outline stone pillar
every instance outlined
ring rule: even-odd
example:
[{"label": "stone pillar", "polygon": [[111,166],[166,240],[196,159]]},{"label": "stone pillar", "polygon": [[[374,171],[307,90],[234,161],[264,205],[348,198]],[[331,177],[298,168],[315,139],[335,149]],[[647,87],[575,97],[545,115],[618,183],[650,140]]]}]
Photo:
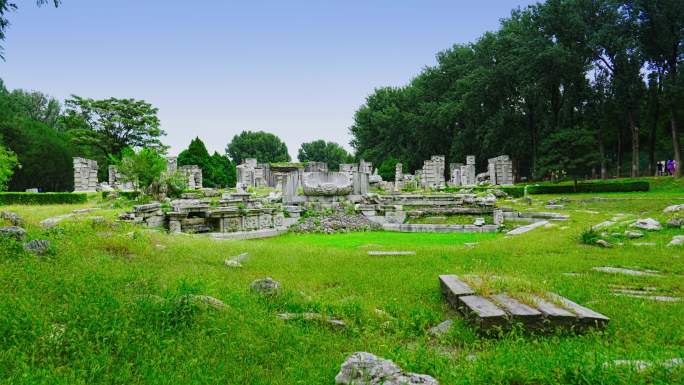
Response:
[{"label": "stone pillar", "polygon": [[74,192],[96,192],[98,181],[98,165],[96,161],[77,157],[73,158],[74,174]]},{"label": "stone pillar", "polygon": [[358,172],[367,173],[367,174],[371,174],[373,171],[372,163],[370,162],[366,162],[362,159],[359,164],[358,168]]},{"label": "stone pillar", "polygon": [[294,203],[299,183],[299,173],[296,171],[287,173],[282,180],[282,198],[283,204],[289,204]]},{"label": "stone pillar", "polygon": [[395,166],[395,175],[394,190],[396,191],[400,191],[403,187],[404,182],[403,171],[403,167],[402,163],[397,163]]},{"label": "stone pillar", "polygon": [[493,224],[496,225],[501,225],[504,223],[504,219],[503,210],[499,209],[495,209],[493,213]]},{"label": "stone pillar", "polygon": [[167,172],[168,174],[172,174],[176,172],[178,168],[177,163],[177,157],[173,156],[171,156],[166,158],[167,162]]},{"label": "stone pillar", "polygon": [[353,172],[353,193],[356,195],[364,195],[368,193],[369,187],[369,174],[364,172]]}]

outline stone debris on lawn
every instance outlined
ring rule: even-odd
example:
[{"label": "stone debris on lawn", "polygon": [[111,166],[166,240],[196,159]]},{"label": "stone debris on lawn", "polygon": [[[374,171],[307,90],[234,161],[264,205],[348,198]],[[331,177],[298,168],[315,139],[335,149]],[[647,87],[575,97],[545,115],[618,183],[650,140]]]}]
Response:
[{"label": "stone debris on lawn", "polygon": [[617,221],[607,220],[596,225],[592,226],[592,230],[597,230],[611,226],[615,224],[616,222]]},{"label": "stone debris on lawn", "polygon": [[246,260],[249,257],[249,253],[245,252],[231,258],[224,260],[224,264],[229,267],[242,267],[242,262]]},{"label": "stone debris on lawn", "polygon": [[484,218],[476,218],[474,221],[473,225],[478,226],[484,226],[486,223]]},{"label": "stone debris on lawn", "polygon": [[605,267],[593,267],[592,270],[607,273],[628,275],[635,276],[661,276],[658,271],[648,270],[644,270],[644,271],[613,267],[609,267],[603,266]]},{"label": "stone debris on lawn", "polygon": [[13,212],[5,211],[1,211],[0,214],[0,219],[3,219],[8,221],[14,226],[20,227],[23,226],[23,219],[17,214]]},{"label": "stone debris on lawn", "polygon": [[630,226],[637,228],[650,231],[658,231],[662,229],[662,225],[656,220],[651,218],[647,218],[645,219],[639,219],[633,224]]},{"label": "stone debris on lawn", "polygon": [[642,232],[638,231],[632,231],[626,230],[624,233],[624,234],[627,238],[634,239],[643,237],[644,235]]},{"label": "stone debris on lawn", "polygon": [[417,253],[414,251],[368,251],[367,254],[373,256],[387,256],[406,255],[414,255]]},{"label": "stone debris on lawn", "polygon": [[13,238],[17,241],[23,241],[26,237],[26,230],[20,227],[16,226],[7,226],[3,227],[0,227],[0,237]]},{"label": "stone debris on lawn", "polygon": [[345,328],[346,324],[344,321],[334,318],[323,315],[324,314],[309,312],[303,313],[281,313],[276,316],[283,321],[295,320],[316,321],[326,323],[332,326],[340,328]]},{"label": "stone debris on lawn", "polygon": [[62,221],[66,219],[74,217],[74,214],[64,214],[66,215],[61,215],[53,217],[48,218],[40,222],[41,227],[46,228],[51,228],[56,226]]},{"label": "stone debris on lawn", "polygon": [[366,352],[357,352],[350,355],[347,359],[341,366],[340,371],[335,378],[335,384],[340,385],[439,385],[438,381],[432,377],[427,375],[404,372],[401,368],[391,361]]},{"label": "stone debris on lawn", "polygon": [[511,236],[523,234],[533,230],[539,227],[545,226],[545,225],[549,223],[549,221],[543,220],[528,225],[519,227],[508,232],[506,236]]},{"label": "stone debris on lawn", "polygon": [[280,294],[280,283],[270,277],[267,277],[262,279],[258,279],[254,281],[250,284],[250,289],[255,292],[262,295],[267,296],[274,296]]},{"label": "stone debris on lawn", "polygon": [[370,231],[379,230],[383,227],[380,224],[373,222],[364,216],[360,215],[353,215],[333,214],[333,215],[321,217],[310,217],[306,218],[300,222],[291,226],[290,230],[294,232],[309,233],[326,233],[324,234],[341,233],[355,231]]},{"label": "stone debris on lawn", "polygon": [[471,248],[476,246],[479,244],[476,242],[473,242],[469,243],[464,243],[464,246],[467,247]]},{"label": "stone debris on lawn", "polygon": [[638,371],[642,371],[649,368],[654,366],[658,366],[669,369],[675,367],[684,365],[684,358],[672,358],[672,359],[656,361],[655,362],[643,360],[616,360],[609,362],[604,363],[603,366],[605,368],[616,366],[628,366],[632,367]]},{"label": "stone debris on lawn", "polygon": [[663,211],[665,214],[678,212],[684,210],[684,204],[681,204],[677,205],[673,205],[666,207]]},{"label": "stone debris on lawn", "polygon": [[545,205],[545,209],[550,209],[557,210],[564,209],[565,207],[564,205],[558,204],[547,204],[549,205]]},{"label": "stone debris on lawn", "polygon": [[679,236],[674,236],[667,246],[669,247],[680,246],[684,245],[684,235],[677,235]]},{"label": "stone debris on lawn", "polygon": [[652,246],[656,246],[656,243],[652,242],[641,242],[637,243],[633,243],[634,246],[643,247],[647,246],[651,247]]},{"label": "stone debris on lawn", "polygon": [[428,331],[431,335],[436,336],[441,336],[445,334],[449,331],[453,324],[453,320],[449,319],[448,319],[435,326],[430,328]]},{"label": "stone debris on lawn", "polygon": [[43,256],[50,252],[51,244],[49,240],[32,240],[25,244],[24,247],[25,250],[37,256]]},{"label": "stone debris on lawn", "polygon": [[197,303],[201,303],[209,306],[215,309],[220,310],[227,308],[226,304],[220,300],[211,296],[205,295],[187,295],[180,298],[187,298],[191,302]]},{"label": "stone debris on lawn", "polygon": [[602,239],[599,239],[595,241],[596,244],[604,248],[612,248],[613,246],[612,244],[607,241]]},{"label": "stone debris on lawn", "polygon": [[627,293],[618,291],[614,291],[612,295],[623,297],[635,298],[661,302],[677,302],[681,301],[681,298],[677,297],[670,296],[656,295],[638,294],[634,293]]},{"label": "stone debris on lawn", "polygon": [[73,214],[84,214],[99,210],[101,209],[99,208],[85,208],[81,209],[77,209],[72,211]]},{"label": "stone debris on lawn", "polygon": [[667,221],[669,222],[666,223],[668,227],[678,228],[682,228],[680,227],[684,226],[684,219],[680,218],[674,218]]}]

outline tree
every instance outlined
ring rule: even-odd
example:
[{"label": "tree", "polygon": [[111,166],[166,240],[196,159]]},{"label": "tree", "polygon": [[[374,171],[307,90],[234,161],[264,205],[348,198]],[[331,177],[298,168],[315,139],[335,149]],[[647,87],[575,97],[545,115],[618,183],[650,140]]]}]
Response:
[{"label": "tree", "polygon": [[12,176],[14,171],[14,168],[18,165],[18,161],[16,156],[13,152],[8,150],[0,144],[0,191],[7,189],[7,184]]},{"label": "tree", "polygon": [[682,176],[682,162],[678,115],[682,97],[682,91],[678,71],[680,63],[684,58],[682,41],[684,37],[684,7],[681,0],[630,0],[625,2],[632,12],[638,23],[638,32],[641,44],[641,48],[650,64],[663,77],[663,97],[670,115],[670,127],[674,157],[677,164],[676,176]]},{"label": "tree", "polygon": [[152,148],[143,148],[137,151],[127,148],[122,151],[122,155],[120,160],[116,159],[113,160],[117,166],[118,170],[123,176],[124,180],[128,182],[133,182],[135,186],[144,190],[148,189],[154,182],[160,182],[162,174],[166,169],[166,159],[160,155],[158,151]]},{"label": "tree", "polygon": [[[388,181],[394,180],[396,175],[396,166],[399,162],[395,157],[389,157],[383,161],[378,168],[378,173],[382,178],[383,180]],[[406,167],[407,166],[403,165],[403,171],[406,171]]]},{"label": "tree", "polygon": [[160,127],[160,123],[157,114],[158,110],[143,100],[110,98],[102,100],[98,100],[83,98],[74,95],[65,102],[67,108],[62,123],[70,132],[76,144],[89,146],[97,150],[107,158],[119,158],[123,149],[128,147],[137,148],[153,148],[162,153],[166,148],[159,139],[166,134]]},{"label": "tree", "polygon": [[233,187],[236,185],[237,175],[236,165],[227,157],[229,156],[222,155],[216,152],[209,158],[210,168],[210,173],[214,187]]},{"label": "tree", "polygon": [[[17,10],[18,6],[13,2],[9,0],[0,0],[0,41],[5,40],[5,32],[9,25],[10,24],[6,16],[7,13]],[[50,2],[52,2],[56,8],[58,7],[62,0],[37,0],[37,5],[41,6]],[[4,60],[3,51],[2,45],[0,48],[0,59]]]},{"label": "tree", "polygon": [[178,157],[178,166],[189,165],[197,165],[202,169],[203,177],[203,185],[210,187],[221,187],[234,186],[236,179],[236,171],[235,167],[227,156],[220,155],[216,152],[210,156],[204,143],[197,137],[191,141],[188,149],[182,151]]},{"label": "tree", "polygon": [[540,156],[537,167],[539,171],[539,176],[548,176],[552,175],[567,176],[573,179],[576,187],[577,180],[592,174],[592,169],[598,164],[599,160],[598,154],[594,151],[597,139],[593,130],[588,129],[581,127],[570,127],[556,132],[544,139],[542,143],[542,156]]},{"label": "tree", "polygon": [[291,159],[288,153],[287,146],[276,135],[261,131],[254,132],[250,131],[242,131],[239,135],[235,135],[230,143],[226,146],[226,152],[235,164],[241,164],[247,158],[256,158],[260,163],[281,162],[289,162]]},{"label": "tree", "polygon": [[40,188],[46,191],[71,191],[73,187],[73,153],[71,144],[68,136],[31,117],[24,108],[21,93],[9,92],[0,83],[0,134],[3,138],[5,145],[14,152],[21,167],[16,169],[8,185],[9,189],[13,191],[23,191],[29,188]]},{"label": "tree", "polygon": [[59,120],[61,113],[61,106],[58,100],[38,91],[27,91],[19,89],[14,89],[8,96],[14,100],[15,113],[21,114],[32,120],[41,122],[54,129],[59,129]]},{"label": "tree", "polygon": [[327,142],[323,140],[318,140],[306,143],[303,143],[298,151],[298,160],[301,162],[313,161],[311,162],[323,162],[327,164],[329,168],[334,171],[339,170],[339,164],[352,162],[352,157],[343,147],[336,143],[332,142]]}]

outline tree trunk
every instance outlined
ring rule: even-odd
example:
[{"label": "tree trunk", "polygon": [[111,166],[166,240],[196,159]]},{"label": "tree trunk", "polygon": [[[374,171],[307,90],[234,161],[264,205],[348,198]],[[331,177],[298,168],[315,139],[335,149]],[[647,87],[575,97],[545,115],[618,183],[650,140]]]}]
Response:
[{"label": "tree trunk", "polygon": [[674,176],[677,177],[682,177],[682,170],[680,145],[678,129],[678,124],[676,118],[676,109],[673,107],[671,110],[671,117],[670,121],[671,125],[672,138],[674,154],[674,158],[676,165]]},{"label": "tree trunk", "polygon": [[621,129],[618,130],[617,141],[617,158],[616,173],[616,177],[619,178],[621,177],[622,155],[623,155],[622,142],[622,134]]},{"label": "tree trunk", "polygon": [[602,139],[599,142],[599,150],[601,159],[600,164],[600,178],[603,180],[607,179],[606,159],[605,158],[605,147]]},{"label": "tree trunk", "polygon": [[638,177],[639,175],[639,128],[635,121],[633,111],[630,110],[628,113],[628,119],[630,127],[632,138],[632,154],[631,177]]},{"label": "tree trunk", "polygon": [[654,176],[656,173],[656,166],[655,151],[656,143],[657,129],[659,114],[657,106],[653,118],[653,122],[650,128],[649,139],[649,160],[648,171],[650,176]]}]

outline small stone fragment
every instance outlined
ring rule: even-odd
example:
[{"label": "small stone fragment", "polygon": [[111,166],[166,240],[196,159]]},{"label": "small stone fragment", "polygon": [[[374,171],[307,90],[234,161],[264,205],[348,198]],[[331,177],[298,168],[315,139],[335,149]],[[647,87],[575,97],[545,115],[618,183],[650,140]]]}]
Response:
[{"label": "small stone fragment", "polygon": [[212,307],[218,310],[226,309],[227,305],[225,303],[218,299],[211,296],[205,295],[189,295],[184,297],[193,302],[198,302]]},{"label": "small stone fragment", "polygon": [[633,227],[645,230],[652,231],[658,231],[662,229],[662,225],[656,220],[651,218],[647,218],[645,219],[639,219],[630,227]]},{"label": "small stone fragment", "polygon": [[667,225],[669,227],[678,228],[682,228],[680,227],[684,226],[684,219],[678,218],[675,218],[668,220]]},{"label": "small stone fragment", "polygon": [[684,245],[684,235],[677,235],[679,236],[674,236],[667,246],[669,247],[680,246]]},{"label": "small stone fragment", "polygon": [[250,285],[250,289],[255,292],[262,295],[267,296],[274,296],[280,294],[280,283],[277,281],[269,277],[261,279],[254,280]]},{"label": "small stone fragment", "polygon": [[316,321],[326,323],[330,325],[335,327],[342,328],[346,327],[346,323],[344,321],[334,318],[325,316],[319,313],[306,312],[308,313],[282,313],[277,315],[278,318],[285,321],[292,320],[297,320]]},{"label": "small stone fragment", "polygon": [[406,373],[392,361],[378,357],[372,354],[365,352],[355,352],[341,365],[341,369],[335,378],[335,384],[342,385],[439,385],[438,381],[432,377],[427,375],[411,373]]},{"label": "small stone fragment", "polygon": [[0,237],[13,238],[17,241],[23,241],[26,236],[26,232],[23,228],[16,226],[8,226],[4,227],[0,227]]},{"label": "small stone fragment", "polygon": [[35,255],[40,256],[44,256],[50,252],[51,244],[49,240],[32,240],[24,245],[24,249],[29,252]]},{"label": "small stone fragment", "polygon": [[249,257],[249,253],[242,253],[234,257],[224,260],[224,264],[229,267],[242,267],[242,262],[248,258]]},{"label": "small stone fragment", "polygon": [[637,231],[631,231],[627,230],[624,234],[627,238],[634,239],[643,237],[645,235],[641,232]]},{"label": "small stone fragment", "polygon": [[600,246],[604,248],[612,248],[613,246],[612,244],[607,241],[602,239],[597,239],[595,243]]},{"label": "small stone fragment", "polygon": [[453,324],[453,320],[449,319],[448,319],[433,327],[429,329],[429,333],[434,336],[441,336],[447,333]]},{"label": "small stone fragment", "polygon": [[678,205],[673,205],[666,207],[663,211],[665,214],[678,212],[682,210],[684,210],[684,204],[680,204]]},{"label": "small stone fragment", "polygon": [[7,220],[14,226],[20,227],[23,226],[23,219],[17,214],[13,212],[3,211],[1,212],[0,213],[0,219],[4,219]]},{"label": "small stone fragment", "polygon": [[74,216],[74,214],[64,214],[66,215],[62,215],[54,217],[48,218],[40,222],[40,225],[44,228],[50,228],[54,227],[62,221],[68,218],[70,218]]}]

